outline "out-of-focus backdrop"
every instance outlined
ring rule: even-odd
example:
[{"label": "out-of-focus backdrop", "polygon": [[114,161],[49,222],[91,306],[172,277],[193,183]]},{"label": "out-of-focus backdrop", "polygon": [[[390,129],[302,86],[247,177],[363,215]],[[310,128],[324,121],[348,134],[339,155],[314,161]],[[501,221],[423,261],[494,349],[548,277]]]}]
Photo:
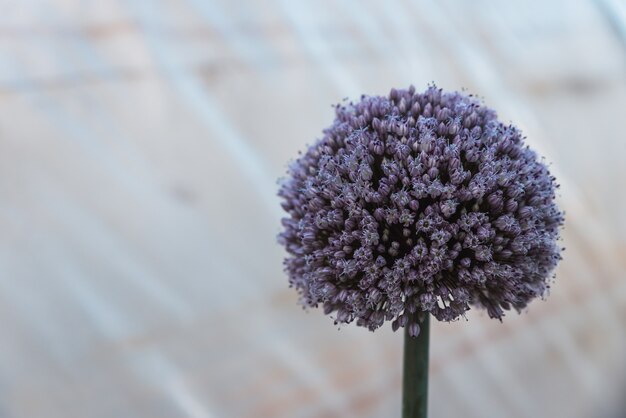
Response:
[{"label": "out-of-focus backdrop", "polygon": [[510,314],[502,324],[476,311],[457,324],[436,323],[432,329],[430,407],[432,417],[594,417],[623,418],[626,414],[626,190],[626,3],[618,0],[396,1],[65,0],[3,1],[0,7],[0,399],[1,418],[182,417],[392,417],[400,415],[402,334],[385,327],[374,334],[349,325],[338,330],[320,311],[303,312],[282,270],[282,249],[275,243],[281,213],[275,186],[290,160],[332,122],[334,102],[366,94],[386,94],[391,86],[425,88],[432,80],[445,89],[471,91],[523,129],[530,144],[544,155],[562,184],[560,200],[567,217],[563,244],[567,248],[548,301],[535,301],[523,315]]}]

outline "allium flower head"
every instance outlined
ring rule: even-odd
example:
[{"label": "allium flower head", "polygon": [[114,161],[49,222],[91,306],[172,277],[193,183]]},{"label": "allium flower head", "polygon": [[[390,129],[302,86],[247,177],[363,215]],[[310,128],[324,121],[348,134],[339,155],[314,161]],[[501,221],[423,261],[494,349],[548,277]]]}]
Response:
[{"label": "allium flower head", "polygon": [[419,333],[419,312],[430,313],[440,321],[456,320],[472,306],[485,308],[490,317],[501,319],[510,307],[520,311],[534,298],[545,294],[553,271],[560,258],[558,239],[563,216],[554,201],[556,184],[548,169],[526,145],[518,128],[498,122],[495,112],[471,97],[456,92],[448,94],[432,86],[420,94],[411,86],[408,90],[392,90],[388,97],[362,96],[359,102],[336,105],[336,120],[307,151],[291,164],[279,192],[287,216],[282,221],[284,229],[278,238],[289,254],[284,263],[290,282],[299,292],[304,306],[322,305],[326,314],[334,313],[335,323],[356,323],[374,330],[390,319],[393,329],[408,327],[412,336]]}]

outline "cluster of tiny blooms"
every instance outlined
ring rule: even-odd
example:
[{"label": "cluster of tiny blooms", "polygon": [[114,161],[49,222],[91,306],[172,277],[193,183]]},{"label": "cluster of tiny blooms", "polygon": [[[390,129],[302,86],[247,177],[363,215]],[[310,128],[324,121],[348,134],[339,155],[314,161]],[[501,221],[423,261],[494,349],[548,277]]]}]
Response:
[{"label": "cluster of tiny blooms", "polygon": [[304,307],[322,306],[325,313],[334,315],[335,324],[355,322],[374,331],[386,321],[392,321],[392,328],[407,327],[410,335],[418,336],[420,319],[428,312],[441,321],[455,321],[473,306],[486,309],[490,317],[501,319],[507,309],[523,310],[532,299],[546,295],[556,265],[560,259],[559,234],[564,216],[554,201],[557,184],[546,166],[527,145],[518,128],[499,122],[495,112],[472,97],[457,92],[449,93],[432,86],[422,93],[416,93],[414,87],[404,90],[392,89],[388,97],[362,96],[360,101],[335,105],[335,121],[311,147],[289,166],[287,176],[281,180],[279,195],[288,216],[282,219],[283,229],[278,238],[289,254],[283,263],[291,285],[297,289]]}]

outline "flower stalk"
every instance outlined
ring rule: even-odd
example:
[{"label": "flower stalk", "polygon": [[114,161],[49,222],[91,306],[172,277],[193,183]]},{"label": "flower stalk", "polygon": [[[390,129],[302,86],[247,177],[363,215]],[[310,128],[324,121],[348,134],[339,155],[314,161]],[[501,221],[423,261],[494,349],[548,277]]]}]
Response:
[{"label": "flower stalk", "polygon": [[418,336],[411,336],[409,328],[405,326],[404,339],[403,382],[402,413],[402,418],[427,418],[428,386],[429,352],[429,315],[426,315],[423,321],[420,325],[420,330]]},{"label": "flower stalk", "polygon": [[387,96],[363,96],[356,102],[343,102],[335,106],[335,119],[319,139],[291,163],[278,192],[287,215],[281,221],[284,228],[277,238],[288,254],[283,263],[291,286],[297,290],[304,307],[322,307],[325,315],[332,315],[335,324],[354,323],[374,331],[389,321],[393,330],[405,329],[403,393],[403,417],[422,418],[427,416],[429,316],[448,323],[464,316],[471,307],[485,309],[490,317],[502,320],[507,310],[523,311],[533,299],[547,295],[554,269],[561,258],[558,241],[564,217],[555,200],[558,185],[544,161],[526,145],[522,131],[497,119],[497,113],[469,94],[446,92],[433,86],[420,93],[412,86],[407,89],[392,89]]}]

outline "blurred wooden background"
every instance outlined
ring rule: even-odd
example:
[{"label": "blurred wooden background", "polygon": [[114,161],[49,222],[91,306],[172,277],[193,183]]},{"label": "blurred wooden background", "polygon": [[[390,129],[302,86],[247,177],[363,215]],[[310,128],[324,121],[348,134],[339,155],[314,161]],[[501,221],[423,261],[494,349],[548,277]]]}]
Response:
[{"label": "blurred wooden background", "polygon": [[529,143],[546,156],[562,185],[561,202],[566,211],[565,252],[551,296],[520,316],[512,314],[501,324],[473,311],[466,322],[433,325],[430,403],[433,417],[623,417],[626,413],[626,217],[626,163],[626,3],[618,0],[490,1],[366,1],[88,0],[3,0],[0,5],[0,416],[8,418],[139,417],[399,417],[402,337],[386,327],[375,333],[347,326],[338,331],[320,311],[302,312],[281,268],[282,251],[275,242],[281,215],[275,182],[293,156],[332,122],[331,104],[362,93],[385,94],[391,86],[424,88],[432,80],[445,89],[469,89],[525,131]]}]

